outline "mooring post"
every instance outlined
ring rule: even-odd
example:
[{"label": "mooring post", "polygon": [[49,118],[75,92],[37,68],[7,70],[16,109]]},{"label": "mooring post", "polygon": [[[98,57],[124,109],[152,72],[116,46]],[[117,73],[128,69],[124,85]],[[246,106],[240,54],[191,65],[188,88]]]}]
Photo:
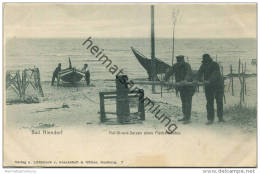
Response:
[{"label": "mooring post", "polygon": [[125,75],[119,75],[121,76],[116,76],[116,107],[117,119],[119,123],[124,123],[130,121],[129,117],[130,115],[130,110],[128,96],[129,90],[126,82],[128,79],[129,78]]},{"label": "mooring post", "polygon": [[104,99],[104,95],[101,91],[99,94],[100,98],[100,118],[101,124],[103,121],[104,123],[106,119],[105,114],[105,110]]}]

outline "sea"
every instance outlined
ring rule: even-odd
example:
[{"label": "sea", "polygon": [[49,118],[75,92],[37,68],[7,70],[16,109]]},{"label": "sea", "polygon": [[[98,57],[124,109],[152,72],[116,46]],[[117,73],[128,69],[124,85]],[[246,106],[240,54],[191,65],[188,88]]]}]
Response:
[{"label": "sea", "polygon": [[[92,80],[115,79],[115,75],[112,75],[104,65],[84,46],[82,44],[87,38],[10,38],[5,41],[4,52],[5,57],[4,62],[4,70],[21,70],[27,68],[39,67],[42,81],[51,81],[52,74],[58,63],[62,63],[62,68],[66,68],[69,66],[68,59],[71,58],[72,66],[81,69],[85,63],[89,64],[89,68]],[[233,68],[233,72],[237,73],[238,69],[238,62],[240,58],[242,63],[246,63],[246,73],[256,73],[258,66],[250,64],[252,59],[257,59],[257,40],[249,38],[226,39],[180,39],[176,38],[174,46],[174,55],[184,55],[187,62],[189,62],[193,70],[197,70],[200,66],[203,54],[207,53],[223,67],[224,74],[228,74],[230,71],[230,64]],[[123,69],[123,71],[131,79],[147,78],[147,73],[137,60],[131,49],[132,46],[148,58],[151,58],[151,42],[149,38],[91,38],[93,45],[97,46],[100,50],[103,49],[103,53],[112,61],[112,65],[116,65],[119,69]],[[172,38],[155,38],[155,56],[170,65],[172,64],[173,51]],[[173,62],[177,62],[175,58]]]}]

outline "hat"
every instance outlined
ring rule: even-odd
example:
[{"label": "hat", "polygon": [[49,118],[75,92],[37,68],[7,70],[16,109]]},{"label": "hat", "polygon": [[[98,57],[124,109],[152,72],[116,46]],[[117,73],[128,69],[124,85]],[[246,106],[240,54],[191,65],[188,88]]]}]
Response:
[{"label": "hat", "polygon": [[209,54],[203,54],[202,59],[203,57],[203,61],[202,62],[204,63],[212,61],[212,59]]},{"label": "hat", "polygon": [[177,58],[175,59],[180,60],[184,60],[184,56],[183,55],[179,55],[175,57]]}]

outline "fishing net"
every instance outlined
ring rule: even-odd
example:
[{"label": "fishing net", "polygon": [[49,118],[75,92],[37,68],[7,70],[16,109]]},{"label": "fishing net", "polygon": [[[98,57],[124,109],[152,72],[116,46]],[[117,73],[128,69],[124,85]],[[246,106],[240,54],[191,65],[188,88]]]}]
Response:
[{"label": "fishing net", "polygon": [[39,103],[39,97],[43,96],[43,93],[40,82],[40,75],[38,67],[33,69],[26,69],[22,71],[16,70],[18,71],[8,71],[6,72],[5,89],[5,95],[6,103],[8,104],[21,103],[21,102],[28,103]]}]

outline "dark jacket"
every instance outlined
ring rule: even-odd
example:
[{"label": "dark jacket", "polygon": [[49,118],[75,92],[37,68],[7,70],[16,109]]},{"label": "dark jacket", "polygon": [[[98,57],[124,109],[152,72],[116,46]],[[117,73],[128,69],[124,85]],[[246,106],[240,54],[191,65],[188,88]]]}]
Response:
[{"label": "dark jacket", "polygon": [[200,80],[203,74],[205,82],[206,81],[209,81],[209,85],[208,85],[205,87],[212,88],[216,88],[220,89],[224,88],[224,81],[220,71],[220,68],[217,62],[216,62],[211,59],[207,62],[203,62],[199,69],[197,76],[197,80]]},{"label": "dark jacket", "polygon": [[[189,82],[191,82],[193,81],[193,77],[191,67],[188,63],[184,62],[180,62],[182,63],[178,63],[174,64],[172,68],[167,72],[165,76],[165,80],[168,80],[171,75],[174,74],[175,74],[175,81],[178,82],[185,80]],[[179,90],[184,89],[189,89],[194,90],[195,88],[191,86],[188,86],[184,87],[178,87]]]},{"label": "dark jacket", "polygon": [[61,71],[61,67],[56,67],[55,71],[53,72],[53,76],[57,77],[59,72]]},{"label": "dark jacket", "polygon": [[175,81],[178,82],[183,81],[181,80],[186,80],[191,82],[192,80],[192,72],[191,68],[189,64],[185,62],[181,62],[183,63],[178,63],[174,64],[172,68],[167,72],[165,76],[165,80],[168,80],[171,75],[174,74],[175,74]]}]

